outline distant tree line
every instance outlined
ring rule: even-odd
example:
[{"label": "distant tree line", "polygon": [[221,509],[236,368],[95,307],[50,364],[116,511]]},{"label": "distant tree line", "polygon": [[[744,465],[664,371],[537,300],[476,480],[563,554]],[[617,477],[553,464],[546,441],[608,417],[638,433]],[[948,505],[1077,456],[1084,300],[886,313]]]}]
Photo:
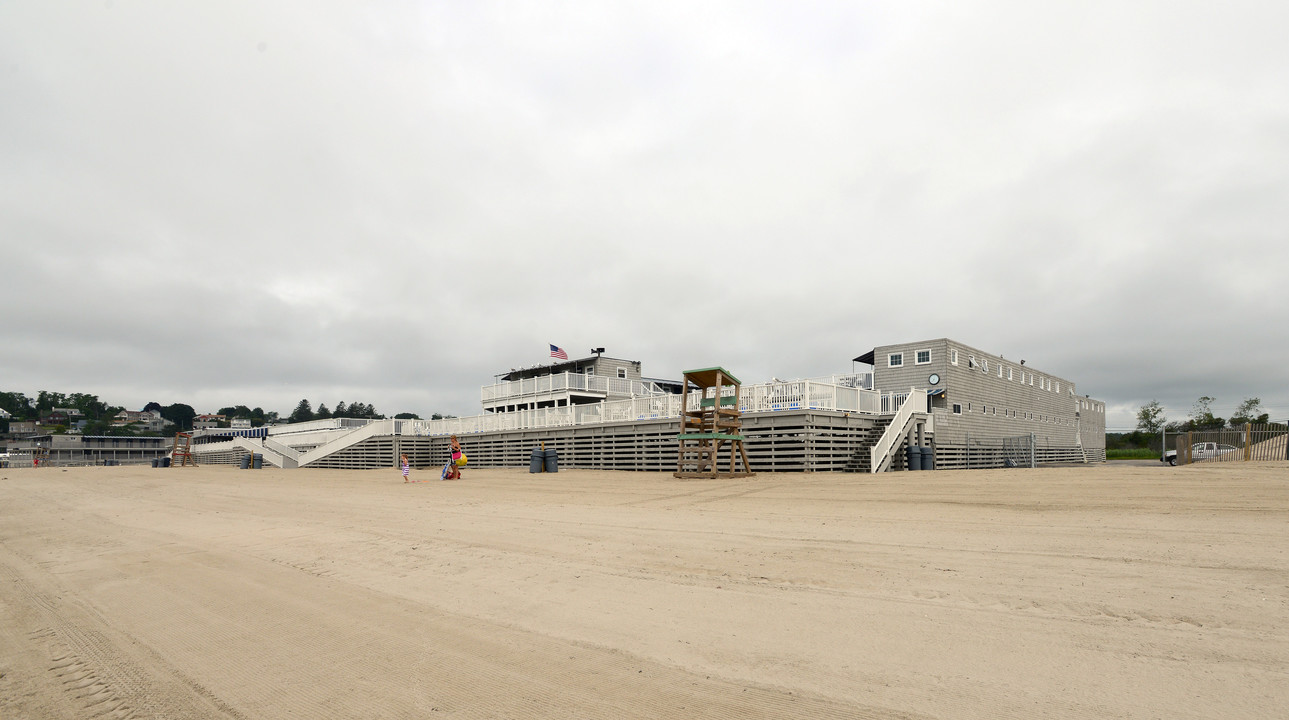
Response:
[{"label": "distant tree line", "polygon": [[[101,401],[96,395],[81,393],[67,394],[41,390],[34,399],[20,392],[0,392],[0,408],[10,415],[12,421],[38,421],[49,416],[56,407],[77,410],[85,424],[81,431],[84,435],[157,436],[192,430],[197,411],[183,402],[164,406],[157,402],[148,402],[142,411],[157,411],[168,424],[162,431],[146,431],[134,426],[113,426],[114,417],[126,408]],[[360,402],[338,402],[333,410],[322,404],[315,413],[308,400],[304,398],[286,420],[292,422],[331,418],[385,419],[372,404]],[[226,417],[222,425],[227,426],[232,419],[249,419],[253,428],[281,420],[278,412],[236,405],[220,408],[215,414]],[[62,433],[72,429],[70,418],[69,423],[52,426],[51,432]],[[420,419],[416,413],[398,413],[394,419]],[[0,434],[9,432],[9,420],[0,419]],[[432,419],[450,417],[435,412]]]},{"label": "distant tree line", "polygon": [[1159,449],[1162,433],[1176,433],[1240,428],[1247,424],[1270,424],[1269,414],[1263,410],[1262,401],[1257,397],[1248,397],[1240,403],[1230,418],[1216,417],[1211,409],[1216,397],[1202,396],[1197,399],[1185,420],[1170,421],[1165,415],[1164,408],[1156,399],[1141,406],[1138,412],[1136,429],[1129,433],[1106,433],[1107,450],[1141,448]]}]

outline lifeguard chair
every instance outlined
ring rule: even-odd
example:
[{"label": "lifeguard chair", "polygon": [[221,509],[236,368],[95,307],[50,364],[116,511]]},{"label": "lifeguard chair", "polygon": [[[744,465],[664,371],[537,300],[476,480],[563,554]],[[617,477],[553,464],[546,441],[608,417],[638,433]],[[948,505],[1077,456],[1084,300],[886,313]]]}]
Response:
[{"label": "lifeguard chair", "polygon": [[171,462],[171,467],[181,467],[189,465],[198,466],[191,452],[192,433],[178,432],[175,437],[172,449]]},{"label": "lifeguard chair", "polygon": [[[752,476],[741,432],[740,381],[722,367],[685,371],[681,400],[681,425],[678,437],[678,463],[674,478],[732,478]],[[729,472],[721,473],[717,464],[720,450],[727,442],[729,446]],[[692,409],[690,400],[691,386],[698,397]],[[742,460],[742,471],[736,471],[736,461]]]}]

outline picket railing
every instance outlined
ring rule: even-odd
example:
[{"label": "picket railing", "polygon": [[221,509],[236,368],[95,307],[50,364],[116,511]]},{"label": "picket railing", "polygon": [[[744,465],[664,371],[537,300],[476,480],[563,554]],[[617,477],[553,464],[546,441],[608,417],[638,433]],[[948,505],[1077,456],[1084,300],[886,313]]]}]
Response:
[{"label": "picket railing", "polygon": [[[436,420],[405,420],[401,434],[422,435],[462,434],[674,418],[680,416],[680,396],[673,394],[652,394],[643,396],[561,407],[533,409]],[[890,393],[810,380],[793,380],[742,386],[740,392],[740,410],[745,413],[758,413],[803,410],[826,410],[871,415],[893,414],[908,396],[908,392]],[[691,410],[698,408],[699,395],[690,393]],[[569,372],[568,377],[588,377]],[[732,394],[733,388],[726,388],[725,394]]]},{"label": "picket railing", "polygon": [[619,395],[643,396],[664,394],[664,390],[655,382],[568,372],[498,383],[481,387],[481,399],[485,404],[503,399],[516,398],[562,391],[579,391]]}]

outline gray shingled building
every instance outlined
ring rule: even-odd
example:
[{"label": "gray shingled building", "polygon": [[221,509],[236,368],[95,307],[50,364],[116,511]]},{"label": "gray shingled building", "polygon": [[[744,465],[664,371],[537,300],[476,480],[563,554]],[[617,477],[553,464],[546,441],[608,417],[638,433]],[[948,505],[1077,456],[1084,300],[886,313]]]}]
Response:
[{"label": "gray shingled building", "polygon": [[982,465],[992,447],[1002,447],[1004,439],[1014,441],[1032,436],[1041,460],[1105,460],[1105,403],[1078,393],[1076,382],[1035,367],[1020,359],[1013,360],[946,338],[930,340],[879,346],[854,360],[873,366],[874,387],[885,389],[917,388],[928,391],[931,416],[931,431],[938,454],[947,457],[971,447],[980,449]]}]

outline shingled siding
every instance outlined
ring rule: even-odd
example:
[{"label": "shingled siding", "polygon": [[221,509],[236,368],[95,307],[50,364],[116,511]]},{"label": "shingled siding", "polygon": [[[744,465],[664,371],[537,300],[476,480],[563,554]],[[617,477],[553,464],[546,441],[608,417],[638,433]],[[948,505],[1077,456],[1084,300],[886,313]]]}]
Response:
[{"label": "shingled siding", "polygon": [[[1079,430],[1074,383],[1064,378],[946,338],[929,341],[876,347],[874,355],[874,385],[883,390],[901,390],[912,387],[922,390],[942,388],[945,396],[932,400],[935,410],[937,443],[960,443],[968,433],[996,436],[1034,434],[1049,441],[1053,445],[1077,445]],[[930,363],[917,364],[917,351],[931,351]],[[894,353],[902,353],[903,363],[898,367],[890,367],[889,358]],[[942,380],[935,387],[929,384],[928,375],[938,373]],[[960,405],[961,414],[951,413],[955,404]],[[1104,448],[1103,423],[1100,446]],[[951,360],[956,349],[957,364]],[[1049,383],[1051,390],[1040,387]]]}]

